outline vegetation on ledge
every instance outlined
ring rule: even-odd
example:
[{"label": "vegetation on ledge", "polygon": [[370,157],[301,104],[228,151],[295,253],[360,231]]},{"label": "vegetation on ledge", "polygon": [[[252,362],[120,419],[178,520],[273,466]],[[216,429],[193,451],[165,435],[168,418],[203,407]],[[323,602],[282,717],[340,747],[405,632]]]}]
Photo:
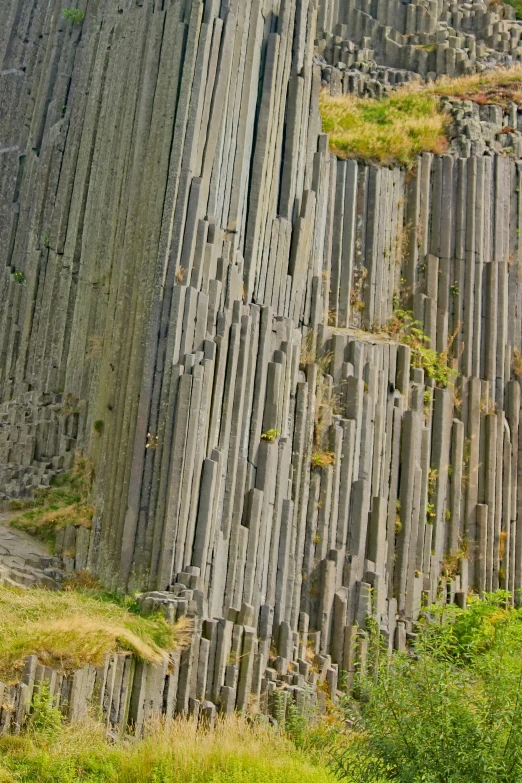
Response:
[{"label": "vegetation on ledge", "polygon": [[442,154],[447,148],[448,115],[440,108],[438,99],[430,94],[397,90],[389,97],[381,99],[358,98],[352,95],[331,96],[324,92],[320,95],[320,110],[323,122],[323,131],[329,134],[330,148],[338,157],[369,160],[386,165],[397,163],[409,168],[413,166],[419,154],[426,151]]},{"label": "vegetation on ledge", "polygon": [[331,151],[342,159],[350,158],[369,161],[385,165],[399,164],[407,168],[414,167],[418,155],[424,152],[442,154],[447,150],[451,119],[441,104],[442,97],[473,101],[482,105],[495,104],[506,107],[511,102],[522,105],[522,66],[518,65],[505,69],[495,69],[484,73],[454,78],[443,77],[430,84],[415,81],[393,90],[389,96],[381,99],[360,98],[353,95],[331,96],[325,89],[320,96],[320,109],[324,132],[329,134]]},{"label": "vegetation on ledge", "polygon": [[11,510],[24,512],[10,519],[10,525],[31,535],[46,543],[53,545],[57,531],[69,524],[90,528],[94,509],[90,502],[93,474],[92,464],[84,458],[78,456],[73,468],[70,472],[57,475],[53,480],[50,487],[36,490],[33,498],[26,500],[15,500],[10,503]]},{"label": "vegetation on ledge", "polygon": [[162,616],[139,616],[136,602],[130,598],[119,598],[93,586],[88,589],[73,589],[57,592],[40,589],[25,590],[0,585],[0,682],[19,682],[25,656],[36,654],[40,662],[64,673],[69,672],[89,664],[101,665],[107,652],[127,651],[146,661],[159,662],[167,658],[168,652],[185,643],[188,629],[187,625],[170,626]]},{"label": "vegetation on ledge", "polygon": [[496,69],[481,73],[453,78],[447,77],[442,77],[432,84],[420,87],[416,85],[407,86],[404,90],[415,90],[434,95],[459,98],[463,100],[470,100],[482,105],[493,104],[505,106],[510,102],[522,104],[522,65],[517,65],[504,69]]}]

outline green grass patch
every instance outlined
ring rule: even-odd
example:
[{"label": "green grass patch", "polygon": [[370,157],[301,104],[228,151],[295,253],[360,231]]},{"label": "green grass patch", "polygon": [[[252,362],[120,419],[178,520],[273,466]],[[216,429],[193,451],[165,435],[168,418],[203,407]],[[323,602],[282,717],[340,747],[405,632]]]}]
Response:
[{"label": "green grass patch", "polygon": [[38,655],[41,662],[66,674],[88,664],[101,665],[107,652],[127,651],[146,661],[159,662],[167,658],[168,652],[185,643],[189,629],[188,622],[171,627],[160,615],[141,617],[134,599],[114,596],[97,587],[68,589],[58,592],[36,589],[26,590],[0,585],[0,682],[15,682],[19,680],[25,657],[32,654]]},{"label": "green grass patch", "polygon": [[50,487],[36,490],[33,498],[26,500],[14,500],[10,502],[10,510],[22,512],[10,519],[10,525],[27,533],[52,546],[58,530],[70,524],[81,525],[90,529],[94,508],[90,502],[93,474],[92,464],[84,458],[77,458],[72,471],[55,476]]},{"label": "green grass patch", "polygon": [[324,91],[319,99],[324,132],[329,133],[331,150],[340,158],[353,158],[372,161],[387,165],[397,163],[409,168],[415,164],[417,156],[423,152],[443,153],[447,148],[448,115],[441,110],[438,99],[432,94],[397,89],[390,97],[379,99],[357,98],[351,95],[331,96]]},{"label": "green grass patch", "polygon": [[194,722],[181,720],[162,722],[150,727],[147,737],[137,742],[109,743],[103,728],[97,724],[78,726],[61,726],[51,719],[52,732],[47,732],[39,725],[37,730],[29,730],[25,735],[0,738],[0,783],[136,783],[332,783],[335,779],[323,764],[308,758],[277,730],[265,725],[250,725],[238,718],[231,718],[219,723],[213,731],[198,730]]}]

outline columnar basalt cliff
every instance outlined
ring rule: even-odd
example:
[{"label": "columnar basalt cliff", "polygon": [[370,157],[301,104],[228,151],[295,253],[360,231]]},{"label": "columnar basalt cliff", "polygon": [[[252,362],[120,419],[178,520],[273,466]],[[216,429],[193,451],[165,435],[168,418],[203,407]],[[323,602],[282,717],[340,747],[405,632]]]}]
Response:
[{"label": "columnar basalt cliff", "polygon": [[[320,124],[319,91],[380,95],[413,78],[463,74],[520,60],[522,27],[509,5],[436,1],[406,3],[388,0],[216,0],[82,0],[79,15],[67,15],[58,0],[2,0],[0,48],[0,494],[21,497],[70,465],[76,450],[95,463],[94,515],[90,537],[71,528],[58,537],[56,553],[78,568],[87,567],[112,589],[141,590],[144,610],[161,607],[171,621],[187,613],[195,619],[192,644],[165,670],[112,658],[102,672],[82,671],[67,686],[52,678],[74,717],[94,691],[112,723],[141,722],[151,709],[184,713],[281,708],[281,699],[322,699],[325,680],[332,698],[365,656],[367,617],[373,617],[392,647],[403,648],[424,601],[465,601],[467,591],[522,588],[522,536],[519,491],[520,354],[522,347],[521,144],[519,108],[467,107],[455,120],[462,133],[447,155],[422,154],[414,171],[335,158]],[[438,383],[386,329],[399,304],[420,322],[431,349],[448,357],[456,373],[448,385]],[[30,660],[15,710],[0,719],[0,728],[24,713],[30,687],[45,674]],[[500,130],[505,141],[489,144]]]}]

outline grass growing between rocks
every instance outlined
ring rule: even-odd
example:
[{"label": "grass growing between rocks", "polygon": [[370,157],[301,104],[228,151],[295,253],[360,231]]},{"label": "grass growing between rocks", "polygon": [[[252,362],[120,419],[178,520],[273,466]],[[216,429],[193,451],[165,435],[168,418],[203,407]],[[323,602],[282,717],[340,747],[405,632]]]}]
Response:
[{"label": "grass growing between rocks", "polygon": [[442,77],[432,84],[422,87],[415,85],[407,86],[404,90],[420,90],[429,94],[448,97],[455,97],[464,100],[471,100],[482,105],[495,104],[505,106],[512,101],[518,104],[522,103],[522,66],[516,65],[509,68],[493,70],[478,74],[453,78]]},{"label": "grass growing between rocks", "polygon": [[42,663],[65,673],[89,664],[101,665],[106,654],[117,651],[127,651],[148,662],[159,662],[168,658],[168,652],[185,643],[188,630],[188,624],[168,625],[162,616],[141,617],[137,612],[137,606],[131,598],[117,598],[99,589],[73,589],[57,592],[38,589],[25,590],[0,585],[0,681],[9,683],[19,681],[25,657],[36,653]]},{"label": "grass growing between rocks", "polygon": [[71,471],[56,476],[49,487],[36,490],[33,498],[26,500],[13,500],[10,504],[11,511],[18,512],[10,521],[10,525],[31,535],[52,546],[58,530],[70,524],[81,525],[90,529],[94,508],[90,503],[90,499],[93,477],[93,470],[91,462],[78,456]]},{"label": "grass growing between rocks", "polygon": [[[103,727],[96,724],[77,726],[62,726],[51,715],[48,720],[38,720],[38,730],[29,729],[26,735],[0,738],[0,783],[137,783],[332,783],[336,779],[319,760],[308,757],[280,732],[266,725],[250,725],[237,717],[219,723],[213,731],[196,730],[194,722],[181,720],[159,723],[152,727],[146,738],[137,742],[108,743]],[[45,725],[51,726],[51,731],[45,731]]]},{"label": "grass growing between rocks", "polygon": [[340,158],[352,158],[377,162],[386,165],[397,163],[410,169],[415,163],[417,156],[423,152],[444,153],[447,148],[448,115],[440,109],[438,98],[431,94],[398,90],[389,97],[381,99],[358,98],[352,95],[330,96],[324,91],[320,98],[320,108],[323,124],[323,131],[329,134],[331,150]]},{"label": "grass growing between rocks", "polygon": [[398,164],[410,169],[414,166],[418,155],[424,152],[442,154],[447,150],[451,119],[442,107],[440,99],[444,97],[472,101],[482,105],[497,104],[506,107],[511,101],[522,105],[522,66],[518,65],[510,68],[492,70],[484,73],[454,78],[444,77],[428,85],[415,81],[400,87],[387,97],[380,99],[360,98],[353,95],[331,96],[324,90],[320,97],[320,109],[324,132],[329,134],[331,151],[340,158],[364,160],[386,165]]}]

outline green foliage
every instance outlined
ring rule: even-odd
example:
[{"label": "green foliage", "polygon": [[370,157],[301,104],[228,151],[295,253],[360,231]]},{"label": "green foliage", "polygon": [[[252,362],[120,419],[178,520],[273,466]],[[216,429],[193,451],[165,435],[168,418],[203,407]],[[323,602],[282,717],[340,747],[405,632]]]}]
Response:
[{"label": "green foliage", "polygon": [[63,715],[57,707],[55,698],[51,695],[48,683],[44,681],[33,694],[31,715],[30,715],[28,727],[31,732],[50,739],[58,735],[64,720]]},{"label": "green foliage", "polygon": [[385,330],[388,335],[397,341],[411,347],[412,365],[423,369],[427,376],[433,379],[437,386],[444,388],[451,384],[456,373],[448,364],[449,347],[445,352],[440,353],[428,347],[430,340],[425,334],[419,321],[414,320],[412,312],[405,310],[396,310]]},{"label": "green foliage", "polygon": [[279,437],[280,433],[279,429],[269,429],[266,433],[262,433],[261,440],[264,442],[272,443]]},{"label": "green foliage", "polygon": [[424,412],[427,416],[429,413],[432,399],[432,395],[431,390],[427,389],[424,392],[423,396],[424,406]]},{"label": "green foliage", "polygon": [[514,783],[522,779],[522,748],[518,740],[522,729],[522,612],[506,608],[509,594],[500,592],[482,599],[472,599],[467,610],[453,606],[428,608],[430,622],[421,623],[414,650],[416,655],[397,653],[390,659],[382,647],[377,631],[371,633],[371,656],[374,663],[373,671],[367,676],[359,674],[355,684],[358,700],[350,696],[343,707],[350,727],[341,746],[334,749],[335,765],[338,776],[352,783]]},{"label": "green foliage", "polygon": [[514,8],[516,13],[516,18],[520,20],[522,19],[522,0],[505,0],[506,3]]},{"label": "green foliage", "polygon": [[75,8],[71,8],[67,9],[63,9],[62,13],[66,21],[79,25],[83,23],[85,16],[84,12],[79,9]]},{"label": "green foliage", "polygon": [[334,779],[323,762],[311,760],[277,729],[266,725],[250,725],[235,718],[220,721],[213,731],[198,730],[193,721],[168,721],[148,727],[146,738],[133,742],[112,742],[106,738],[104,726],[89,723],[83,726],[62,726],[55,735],[49,737],[39,731],[17,736],[0,737],[0,782],[5,783],[332,783]]},{"label": "green foliage", "polygon": [[103,433],[104,429],[104,424],[103,420],[95,420],[93,424],[93,428],[95,432],[101,435]]},{"label": "green foliage", "polygon": [[24,272],[20,270],[14,270],[13,274],[13,278],[18,284],[23,285],[25,284],[26,280],[26,278]]},{"label": "green foliage", "polygon": [[450,286],[450,294],[455,297],[459,295],[459,287],[456,283],[451,285]]}]

